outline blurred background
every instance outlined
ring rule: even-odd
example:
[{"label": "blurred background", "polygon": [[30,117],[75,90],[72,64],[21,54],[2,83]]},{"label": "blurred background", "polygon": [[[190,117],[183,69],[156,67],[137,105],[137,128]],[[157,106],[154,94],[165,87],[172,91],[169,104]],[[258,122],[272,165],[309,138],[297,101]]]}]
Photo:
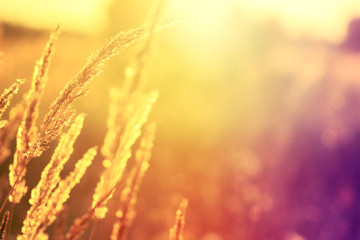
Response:
[{"label": "blurred background", "polygon": [[[150,117],[158,125],[155,146],[149,169],[140,188],[137,206],[137,216],[129,233],[130,240],[168,240],[168,229],[173,225],[177,206],[183,197],[189,198],[184,240],[360,240],[360,17],[360,2],[353,0],[286,1],[282,0],[225,0],[211,1],[169,0],[162,16],[185,16],[183,20],[168,29],[156,33],[146,64],[148,90],[159,89],[160,97]],[[0,0],[0,49],[4,54],[0,78],[1,91],[20,77],[28,80],[13,102],[19,101],[28,88],[35,62],[40,56],[50,32],[59,22],[62,30],[49,73],[49,80],[43,99],[40,119],[47,111],[51,102],[66,83],[84,64],[88,55],[99,48],[111,36],[119,31],[138,26],[148,20],[159,1],[81,0],[74,1],[36,0]],[[89,147],[102,144],[105,133],[109,90],[111,86],[121,86],[124,78],[124,70],[142,46],[141,42],[123,51],[107,65],[104,72],[91,83],[91,93],[76,102],[76,111],[87,113],[85,126],[75,146],[75,152],[64,173],[71,171],[75,162]],[[90,205],[93,192],[100,175],[101,159],[100,154],[81,182],[73,191],[69,202],[70,210],[68,223],[85,212]],[[34,187],[53,150],[49,149],[43,156],[30,164],[28,178],[29,185]],[[16,206],[11,237],[17,234],[28,208],[27,198]],[[105,220],[99,223],[96,240],[109,236],[114,216],[110,214]],[[8,159],[1,167],[1,188],[7,191]]]}]

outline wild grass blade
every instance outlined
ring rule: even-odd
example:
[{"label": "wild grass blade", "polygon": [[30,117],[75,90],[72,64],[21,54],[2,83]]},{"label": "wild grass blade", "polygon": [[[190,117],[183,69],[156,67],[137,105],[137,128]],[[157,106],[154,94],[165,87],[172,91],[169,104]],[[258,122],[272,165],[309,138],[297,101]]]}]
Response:
[{"label": "wild grass blade", "polygon": [[151,151],[153,146],[155,131],[155,124],[150,124],[147,128],[143,135],[139,148],[136,153],[136,164],[132,170],[128,179],[126,187],[123,189],[119,203],[119,207],[116,213],[117,219],[113,226],[112,233],[110,239],[113,240],[122,240],[126,239],[127,232],[133,221],[135,217],[136,213],[134,207],[136,203],[137,198],[137,194],[142,179],[149,166],[149,162],[151,155]]},{"label": "wild grass blade", "polygon": [[17,104],[15,107],[11,108],[8,121],[6,123],[3,128],[0,128],[0,164],[1,164],[11,155],[10,146],[11,141],[13,140],[15,136],[18,129],[18,127],[22,118],[24,110],[24,108],[22,104]]},{"label": "wild grass blade", "polygon": [[185,223],[185,219],[186,211],[188,204],[188,200],[184,198],[180,204],[179,208],[176,213],[175,223],[173,227],[169,230],[169,240],[183,240],[183,231]]},{"label": "wild grass blade", "polygon": [[23,79],[19,79],[8,88],[4,90],[4,91],[0,97],[0,119],[7,108],[10,104],[10,101],[13,96],[13,95],[17,93],[20,86],[21,85],[25,82],[24,81]]}]

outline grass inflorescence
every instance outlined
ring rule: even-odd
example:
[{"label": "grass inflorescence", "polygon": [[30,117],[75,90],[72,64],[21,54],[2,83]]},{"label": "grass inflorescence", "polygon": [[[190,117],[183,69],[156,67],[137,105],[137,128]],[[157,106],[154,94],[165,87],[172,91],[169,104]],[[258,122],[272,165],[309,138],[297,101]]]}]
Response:
[{"label": "grass inflorescence", "polygon": [[[153,24],[149,27],[145,25],[131,30],[121,32],[113,37],[101,48],[90,56],[85,65],[74,78],[70,80],[52,103],[48,112],[40,124],[38,120],[42,95],[46,93],[47,75],[55,49],[55,45],[60,33],[59,26],[52,32],[40,59],[36,62],[30,88],[25,95],[24,101],[10,108],[8,120],[1,120],[3,113],[9,108],[13,95],[17,93],[24,80],[18,80],[4,91],[0,97],[0,165],[11,156],[13,160],[9,167],[9,178],[10,188],[0,208],[0,212],[3,216],[0,228],[1,239],[5,238],[8,225],[11,225],[11,213],[6,211],[10,204],[12,211],[23,199],[28,191],[25,175],[29,174],[27,167],[30,161],[41,158],[47,163],[36,186],[31,191],[29,202],[30,206],[22,223],[21,231],[16,233],[18,239],[79,239],[88,228],[92,220],[99,221],[105,218],[108,208],[108,202],[115,196],[114,191],[119,191],[118,205],[110,239],[117,240],[126,239],[128,230],[132,223],[136,213],[135,206],[140,184],[145,173],[148,168],[155,137],[155,123],[148,123],[148,118],[152,108],[158,97],[158,91],[145,92],[144,87],[145,82],[141,79],[144,63],[144,55],[149,46],[152,33],[170,24],[157,27]],[[122,87],[111,89],[109,111],[107,119],[107,129],[102,146],[90,147],[77,162],[73,170],[64,177],[60,176],[64,166],[75,150],[74,145],[82,129],[86,117],[84,113],[76,113],[73,103],[89,91],[89,83],[102,72],[107,61],[128,46],[146,37],[150,37],[142,50],[127,69]],[[71,191],[81,180],[97,154],[101,154],[104,168],[93,194],[93,201],[87,212],[77,218],[68,226],[66,222],[67,214],[72,209],[65,204],[71,196]],[[178,212],[175,226],[171,229],[171,239],[182,239],[182,230],[187,202],[183,202]],[[57,140],[57,145],[50,159],[44,159],[43,154]],[[11,140],[16,140],[16,150],[12,152],[10,146]],[[133,156],[135,162],[130,168],[128,161]],[[51,225],[55,225],[52,232],[47,231]]]}]

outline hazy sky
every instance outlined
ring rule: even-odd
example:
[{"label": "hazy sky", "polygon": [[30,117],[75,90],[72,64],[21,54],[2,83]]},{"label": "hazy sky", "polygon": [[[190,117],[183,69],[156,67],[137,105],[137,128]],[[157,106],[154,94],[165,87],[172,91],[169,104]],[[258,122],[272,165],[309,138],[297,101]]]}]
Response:
[{"label": "hazy sky", "polygon": [[245,5],[260,17],[268,17],[270,16],[278,19],[289,32],[295,34],[307,32],[312,35],[326,38],[331,41],[339,41],[346,31],[348,21],[354,17],[360,15],[360,0],[300,0],[272,0],[268,1],[264,0],[234,0],[234,2],[240,2]]},{"label": "hazy sky", "polygon": [[192,8],[193,14],[200,12],[213,11],[211,12],[221,11],[222,8],[236,5],[241,7],[250,15],[259,20],[274,19],[280,23],[288,33],[296,35],[309,34],[315,37],[324,38],[330,41],[337,42],[341,40],[346,31],[349,20],[356,16],[360,16],[360,0],[196,0],[178,0],[170,1],[169,6],[176,10],[185,12]]},{"label": "hazy sky", "polygon": [[33,0],[0,0],[0,19],[10,22],[37,28],[48,28],[53,29],[60,22],[62,29],[65,29],[73,31],[89,33],[96,33],[102,28],[105,22],[106,10],[108,5],[111,0]]},{"label": "hazy sky", "polygon": [[[176,14],[194,14],[198,15],[221,11],[222,8],[231,6],[234,4],[242,5],[245,10],[256,18],[263,19],[277,19],[290,34],[300,34],[307,33],[317,37],[325,38],[331,41],[340,41],[346,29],[347,22],[353,17],[360,14],[360,0],[247,0],[169,0],[168,4],[170,12]],[[39,28],[53,28],[56,23],[60,22],[63,29],[92,33],[100,31],[106,20],[106,10],[112,0],[12,0],[0,0],[0,16],[3,20]]]}]

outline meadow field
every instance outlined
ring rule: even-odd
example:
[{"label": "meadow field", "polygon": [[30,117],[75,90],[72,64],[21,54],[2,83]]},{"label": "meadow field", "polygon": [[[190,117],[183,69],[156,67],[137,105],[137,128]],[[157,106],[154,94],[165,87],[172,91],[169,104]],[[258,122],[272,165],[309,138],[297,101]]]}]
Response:
[{"label": "meadow field", "polygon": [[360,13],[356,1],[313,1],[292,2],[277,0],[145,1],[95,0],[70,2],[16,0],[0,2],[0,220],[0,239],[22,239],[221,240],[360,240],[360,54]]}]

